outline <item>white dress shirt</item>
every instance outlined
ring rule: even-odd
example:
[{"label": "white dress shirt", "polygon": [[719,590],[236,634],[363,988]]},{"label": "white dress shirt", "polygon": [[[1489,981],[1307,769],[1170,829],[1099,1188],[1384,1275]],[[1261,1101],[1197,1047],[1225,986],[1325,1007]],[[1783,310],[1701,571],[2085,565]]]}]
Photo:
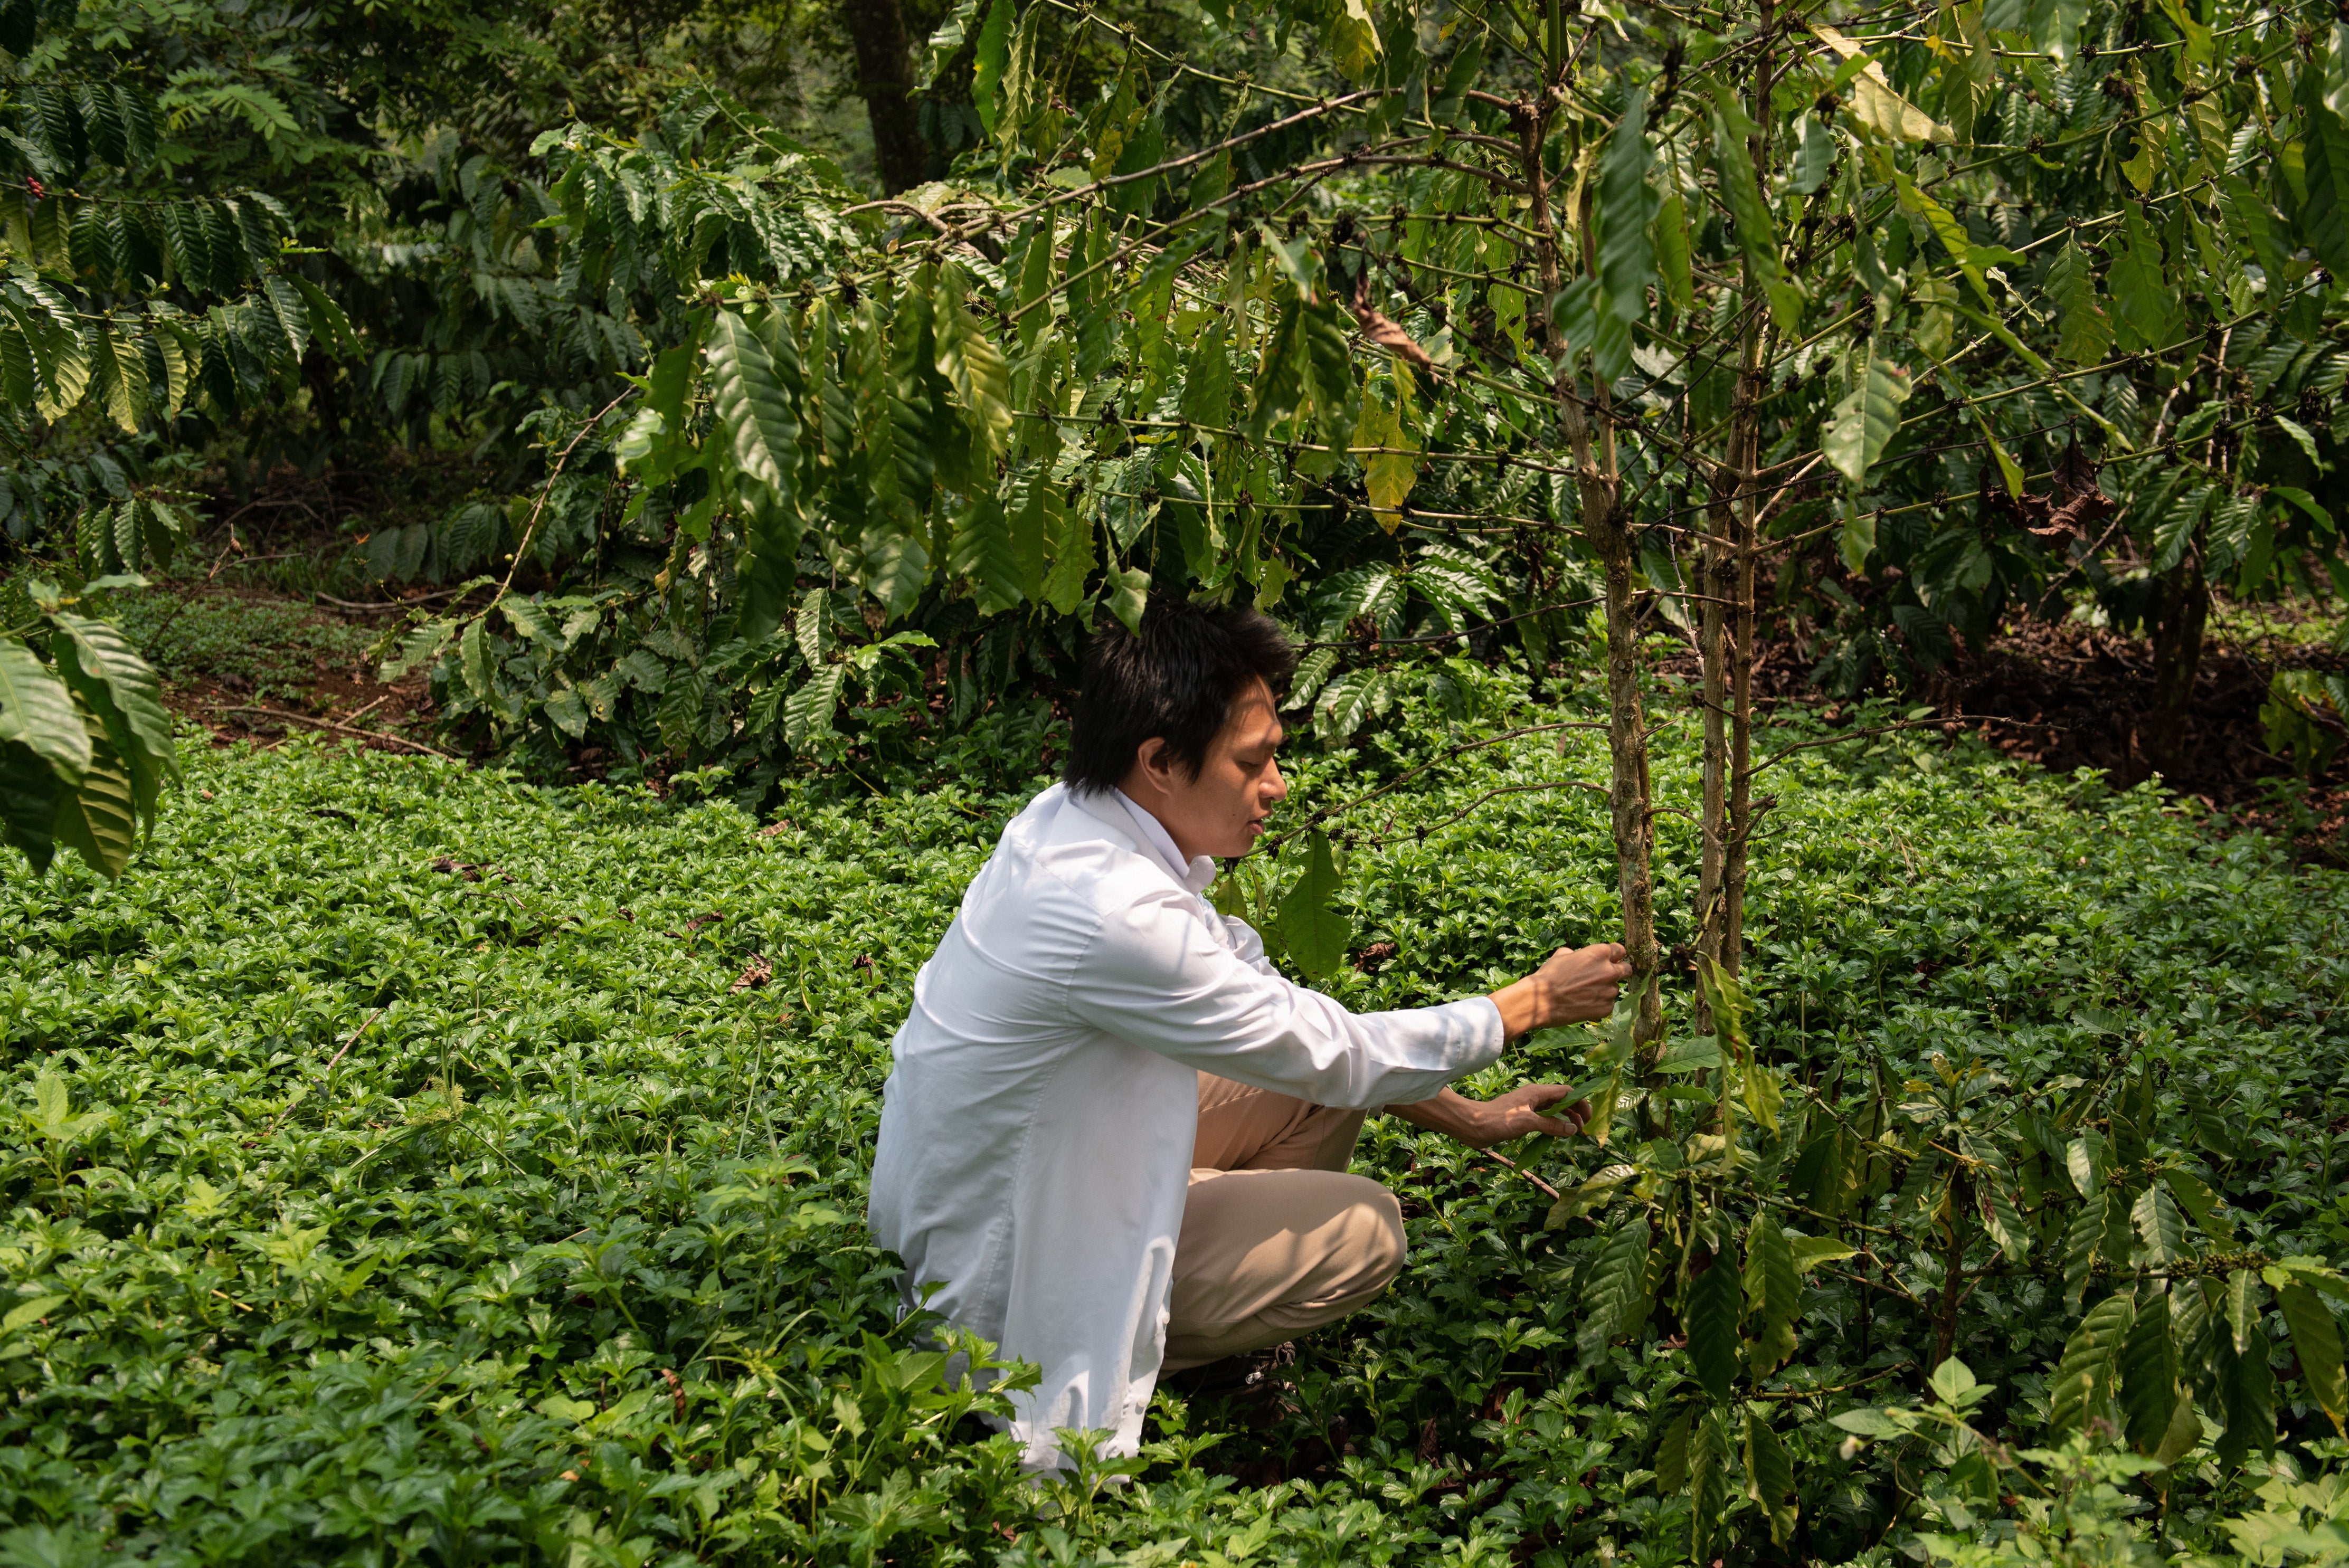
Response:
[{"label": "white dress shirt", "polygon": [[1357,1015],[1275,973],[1253,928],[1218,914],[1200,896],[1216,869],[1205,856],[1185,863],[1161,824],[1118,792],[1081,796],[1055,784],[1010,821],[916,985],[913,1008],[894,1041],[868,1211],[874,1239],[904,1258],[908,1304],[936,1282],[931,1307],[1042,1371],[1040,1386],[1013,1395],[1015,1430],[1036,1467],[1059,1463],[1056,1429],[1110,1431],[1112,1452],[1133,1452],[1164,1351],[1174,1253],[1185,1207],[1195,1123],[1198,1069],[1340,1109],[1418,1101],[1498,1057],[1506,1037],[1498,1009],[1485,996],[1423,1009]]}]

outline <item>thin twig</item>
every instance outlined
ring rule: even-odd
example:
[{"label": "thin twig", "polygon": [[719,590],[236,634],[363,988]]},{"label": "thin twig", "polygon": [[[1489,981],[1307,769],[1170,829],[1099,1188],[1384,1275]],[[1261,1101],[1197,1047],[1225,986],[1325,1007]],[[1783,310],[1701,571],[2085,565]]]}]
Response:
[{"label": "thin twig", "polygon": [[507,593],[531,544],[553,487],[573,452],[590,432],[599,428],[603,419],[636,388],[632,386],[623,389],[576,432],[562,450],[539,495],[512,558],[509,571],[490,604],[483,609],[484,615],[501,603]]},{"label": "thin twig", "polygon": [[462,760],[454,755],[425,744],[384,732],[357,728],[341,723],[257,706],[240,705],[224,707],[222,712],[260,714],[285,721],[291,721],[352,736],[380,740],[393,745],[450,760]]},{"label": "thin twig", "polygon": [[1907,1290],[1887,1281],[1880,1281],[1827,1265],[1817,1265],[1824,1272],[1865,1286],[1892,1295],[1914,1306],[1924,1308],[1925,1304]]},{"label": "thin twig", "polygon": [[1554,1201],[1560,1199],[1559,1191],[1498,1152],[1489,1150],[1479,1150],[1473,1152],[1478,1157],[1494,1160],[1525,1179]]},{"label": "thin twig", "polygon": [[347,601],[322,593],[313,595],[316,599],[342,609],[375,613],[396,612],[440,599],[459,596],[471,590],[479,584],[467,585],[419,594],[398,601],[371,603]]},{"label": "thin twig", "polygon": [[[335,1068],[365,1031],[384,1014],[388,1007],[378,1006],[346,1040],[326,1065],[321,1076],[321,1082],[329,1080]],[[264,1140],[267,1140],[294,1108],[294,1100],[290,1100],[273,1119],[262,1136]]]},{"label": "thin twig", "polygon": [[1904,1361],[1855,1381],[1822,1387],[1809,1387],[1772,1391],[1754,1391],[1746,1398],[1760,1399],[1802,1399],[1860,1388],[1888,1377],[1898,1372],[1916,1367],[1915,1361]]},{"label": "thin twig", "polygon": [[1594,721],[1560,721],[1512,729],[1495,737],[1458,744],[1409,769],[1389,782],[1338,806],[1320,808],[1295,827],[1257,846],[1250,853],[1261,855],[1272,852],[1299,834],[1389,793],[1438,764],[1470,751],[1532,735],[1568,729],[1605,728],[1604,723]]},{"label": "thin twig", "polygon": [[1797,751],[1908,729],[1954,724],[2021,722],[2002,716],[1965,715],[1961,714],[1904,721],[1789,745],[1746,770],[1746,777],[1752,777]]},{"label": "thin twig", "polygon": [[1462,820],[1485,802],[1504,795],[1566,789],[1581,789],[1611,799],[1611,792],[1603,786],[1585,781],[1571,780],[1532,783],[1498,787],[1477,797],[1460,810],[1436,822],[1401,830],[1391,829],[1363,842],[1375,846],[1409,834],[1420,837]]},{"label": "thin twig", "polygon": [[[1311,642],[1296,645],[1296,651],[1302,653],[1326,648],[1361,648],[1371,646],[1441,643],[1467,637],[1476,631],[1489,631],[1519,621],[1551,612],[1581,608],[1603,602],[1598,597],[1587,597],[1544,606],[1455,632],[1401,637],[1354,638]],[[1420,515],[1407,511],[1405,516]],[[1540,526],[1559,526],[1553,524],[1537,524]]]}]

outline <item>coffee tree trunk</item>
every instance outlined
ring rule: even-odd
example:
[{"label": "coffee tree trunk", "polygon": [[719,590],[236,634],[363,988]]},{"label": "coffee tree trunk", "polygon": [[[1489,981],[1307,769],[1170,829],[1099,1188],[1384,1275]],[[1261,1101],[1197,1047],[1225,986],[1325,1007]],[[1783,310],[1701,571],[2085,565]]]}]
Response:
[{"label": "coffee tree trunk", "polygon": [[[1750,753],[1755,534],[1754,484],[1763,360],[1766,348],[1764,300],[1747,300],[1738,375],[1723,454],[1712,479],[1702,551],[1700,636],[1703,739],[1700,877],[1695,914],[1698,954],[1733,974],[1738,970],[1750,808]],[[1710,1028],[1710,1018],[1699,1017],[1700,1031]]]},{"label": "coffee tree trunk", "polygon": [[[1642,686],[1640,622],[1635,586],[1636,548],[1620,512],[1620,480],[1608,388],[1595,377],[1586,397],[1574,369],[1576,351],[1551,319],[1545,325],[1560,428],[1575,462],[1583,534],[1601,562],[1605,593],[1610,772],[1609,803],[1626,946],[1637,1005],[1634,1036],[1642,1073],[1650,1068],[1662,1037],[1651,869],[1653,819]],[[1551,198],[1553,177],[1545,161],[1554,91],[1539,105],[1520,102],[1514,110],[1545,293],[1553,298],[1564,284],[1565,233]],[[1584,182],[1582,211],[1576,215],[1580,263],[1588,267],[1592,254],[1588,185]],[[1562,50],[1553,47],[1552,82],[1563,81],[1566,67]]]},{"label": "coffee tree trunk", "polygon": [[[1772,338],[1766,290],[1748,265],[1743,274],[1737,376],[1722,456],[1713,469],[1706,510],[1707,531],[1702,546],[1700,644],[1704,711],[1700,878],[1695,913],[1697,953],[1733,975],[1740,969],[1751,807],[1752,675],[1754,641],[1760,410]],[[1756,169],[1769,168],[1769,117],[1764,113],[1748,141],[1748,154]],[[1757,66],[1756,103],[1767,107],[1773,61],[1766,53]],[[1713,1027],[1701,1006],[1699,1031]]]},{"label": "coffee tree trunk", "polygon": [[2186,731],[2210,604],[2209,590],[2199,560],[2190,554],[2165,578],[2152,629],[2155,700],[2143,739],[2146,754],[2156,766],[2173,772],[2184,763]]},{"label": "coffee tree trunk", "polygon": [[926,176],[927,152],[919,129],[915,94],[916,79],[908,35],[898,0],[843,0],[841,15],[854,52],[874,142],[876,176],[885,191],[894,193],[922,183]]}]

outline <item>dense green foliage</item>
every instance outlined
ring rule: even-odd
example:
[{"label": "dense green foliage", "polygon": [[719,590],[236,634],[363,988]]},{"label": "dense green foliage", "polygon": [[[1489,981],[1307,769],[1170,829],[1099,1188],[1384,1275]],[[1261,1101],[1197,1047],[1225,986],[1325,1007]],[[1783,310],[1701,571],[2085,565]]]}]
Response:
[{"label": "dense green foliage", "polygon": [[[887,198],[766,109],[750,57],[808,23],[799,7],[88,6],[29,0],[0,9],[0,521],[62,590],[19,571],[0,639],[0,821],[37,865],[61,842],[113,874],[174,764],[151,670],[81,599],[164,564],[198,523],[197,490],[313,485],[382,586],[447,583],[375,651],[429,684],[450,738],[547,779],[597,753],[622,782],[574,794],[352,758],[202,765],[250,813],[190,806],[139,887],[28,891],[22,1028],[81,1057],[32,1080],[19,1404],[27,1509],[80,1533],[15,1550],[254,1555],[298,1535],[352,1553],[823,1556],[1040,1548],[1002,1446],[963,1441],[926,1352],[877,1340],[886,1269],[853,1224],[883,1041],[958,884],[1045,753],[1085,634],[1169,594],[1254,602],[1298,632],[1310,816],[1217,893],[1343,998],[1403,1002],[1490,984],[1558,941],[1622,935],[1636,981],[1609,1027],[1533,1041],[1516,1065],[1583,1080],[1603,1134],[1553,1186],[1381,1128],[1366,1158],[1425,1191],[1421,1281],[1321,1347],[1268,1428],[1211,1429],[1217,1458],[1268,1445],[1336,1489],[1278,1531],[1301,1553],[1694,1556],[2064,1553],[2209,1551],[2265,1477],[2263,1542],[2306,1554],[2277,1437],[2329,1460],[2347,1418],[2330,1150],[2340,887],[2242,838],[2216,849],[2150,793],[2118,799],[1930,749],[1903,719],[1780,757],[1752,701],[1758,645],[1794,628],[1835,692],[1913,677],[2011,613],[2078,611],[2150,637],[2150,754],[2175,756],[2213,595],[2337,591],[2349,212],[2349,24],[2310,4],[1982,0],[1905,11],[1293,0],[1268,10],[971,0],[944,16],[914,77],[899,5],[844,7]],[[1050,1503],[1091,1546],[1215,1536],[1259,1500],[1212,1497],[1170,1404],[1144,1487]],[[2312,771],[2331,760],[2344,689],[2306,669],[2277,676],[2271,742]],[[223,625],[141,621],[150,645],[239,677]],[[638,793],[641,779],[788,819],[777,836]],[[1657,683],[1656,654],[1684,638],[1700,678]]]},{"label": "dense green foliage", "polygon": [[[1764,559],[1832,688],[1918,674],[2010,613],[2093,596],[2111,623],[2150,632],[2163,685],[2152,750],[2174,746],[2214,583],[2243,595],[2327,585],[2337,542],[2338,275],[2349,261],[2348,54],[2326,15],[2232,5],[1970,5],[1911,14],[1751,8],[1548,20],[1458,5],[1286,5],[1262,19],[1185,8],[1004,4],[957,8],[926,50],[925,137],[947,177],[890,204],[744,102],[781,105],[742,48],[802,23],[685,7],[450,13],[422,5],[275,14],[15,6],[0,108],[10,271],[1,335],[13,536],[71,550],[84,573],[140,567],[191,525],[189,480],[215,459],[241,488],[277,463],[374,469],[378,511],[358,520],[372,572],[390,583],[522,573],[536,611],[464,601],[409,649],[469,734],[559,768],[566,745],[767,773],[829,755],[833,717],[868,674],[796,621],[818,583],[937,645],[961,715],[996,692],[1065,678],[1075,622],[1135,609],[1143,584],[1256,596],[1335,639],[1433,634],[1485,619],[1539,665],[1611,560],[1640,614],[1693,624],[1699,576]],[[1325,724],[1343,733],[1391,708],[1397,646],[1371,642],[1319,666]],[[583,46],[601,26],[631,40],[605,57]]]},{"label": "dense green foliage", "polygon": [[[286,746],[266,756],[203,751],[134,875],[110,885],[75,867],[8,894],[9,1202],[0,1485],[16,1562],[960,1561],[1298,1562],[1682,1560],[1692,1525],[1665,1418],[1699,1386],[1669,1301],[1612,1347],[1584,1342],[1581,1284],[1610,1248],[1585,1222],[1546,1231],[1549,1198],[1490,1159],[1381,1119],[1359,1155],[1407,1196],[1413,1264],[1379,1305],[1302,1346],[1288,1399],[1261,1415],[1163,1399],[1138,1481],[1124,1492],[1027,1491],[1007,1439],[987,1439],[890,1319],[889,1266],[857,1222],[887,1047],[913,976],[1000,824],[1033,783],[1034,746],[995,724],[957,744],[925,779],[792,787],[772,823],[626,789],[549,789],[443,764]],[[1849,767],[1807,750],[1782,763],[1747,982],[1757,1054],[1786,1076],[1789,1103],[1865,1114],[1872,1076],[1922,1100],[1951,1073],[2000,1075],[2003,1111],[2125,1139],[2128,1107],[2101,1090],[2154,1074],[2150,1150],[2227,1196],[2245,1258],[2349,1256],[2349,1218],[2332,1191],[2345,884],[2251,836],[2217,840],[2151,790],[2121,796],[1897,735]],[[2247,1328],[2271,1349],[2284,1448],[2230,1468],[2202,1442],[2149,1484],[2165,1507],[2130,1521],[2146,1462],[2089,1442],[2051,1518],[2024,1476],[1986,1484],[1984,1459],[2054,1439],[2067,1314],[2054,1247],[2011,1266],[1972,1243],[1954,1348],[1988,1396],[1935,1378],[1992,1448],[1934,1426],[1927,1381],[1943,1252],[1898,1240],[1905,1181],[1795,1228],[1877,1253],[1813,1263],[1789,1362],[1753,1391],[1791,1475],[1755,1468],[1744,1422],[1716,1459],[1704,1532],[1738,1563],[1771,1553],[1769,1511],[1797,1507],[1789,1550],[1816,1561],[1883,1561],[1921,1530],[1953,1553],[2019,1491],[2025,1534],[2225,1556],[2235,1514],[2268,1533],[2305,1522],[2248,1490],[2311,1476],[2342,1452],[2293,1357],[2290,1305],[2253,1293]],[[1340,904],[1360,943],[1394,942],[1392,960],[1327,982],[1354,1006],[1417,1004],[1478,988],[1616,923],[1605,808],[1568,784],[1605,759],[1570,730],[1464,752],[1359,815]],[[1484,727],[1414,730],[1302,770],[1299,805],[1327,803],[1527,711],[1487,685]],[[1590,1145],[1537,1142],[1508,1152],[1561,1188],[1616,1157]],[[1472,1088],[1575,1069],[1570,1042],[1521,1049]],[[1670,908],[1683,907],[1695,846],[1668,818],[1658,861]],[[1926,1402],[1855,1454],[1829,1418]],[[1689,799],[1692,758],[1678,747],[1659,758],[1663,799]],[[2130,1300],[2127,1264],[2092,1268],[2089,1303]],[[2031,1226],[2064,1207],[2053,1190],[2019,1206]]]}]

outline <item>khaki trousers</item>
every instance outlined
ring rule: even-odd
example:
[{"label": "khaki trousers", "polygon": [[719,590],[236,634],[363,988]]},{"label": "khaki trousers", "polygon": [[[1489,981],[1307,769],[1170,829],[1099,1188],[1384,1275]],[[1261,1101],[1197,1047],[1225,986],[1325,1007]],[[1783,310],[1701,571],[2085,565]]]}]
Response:
[{"label": "khaki trousers", "polygon": [[1366,1111],[1341,1111],[1203,1073],[1190,1187],[1174,1264],[1170,1323],[1162,1372],[1170,1373],[1284,1341],[1350,1313],[1376,1297],[1400,1271],[1406,1252],[1401,1212],[1394,1196],[1377,1181],[1345,1172]]}]

